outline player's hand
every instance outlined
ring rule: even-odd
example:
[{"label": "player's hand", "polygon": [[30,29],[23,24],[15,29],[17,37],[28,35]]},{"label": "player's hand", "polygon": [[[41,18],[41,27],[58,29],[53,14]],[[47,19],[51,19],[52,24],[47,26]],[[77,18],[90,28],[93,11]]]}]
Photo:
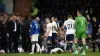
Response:
[{"label": "player's hand", "polygon": [[45,35],[43,36],[46,38],[49,36]]},{"label": "player's hand", "polygon": [[48,36],[49,35],[45,33],[44,37],[47,38]]},{"label": "player's hand", "polygon": [[91,35],[88,35],[89,38],[92,38]]}]

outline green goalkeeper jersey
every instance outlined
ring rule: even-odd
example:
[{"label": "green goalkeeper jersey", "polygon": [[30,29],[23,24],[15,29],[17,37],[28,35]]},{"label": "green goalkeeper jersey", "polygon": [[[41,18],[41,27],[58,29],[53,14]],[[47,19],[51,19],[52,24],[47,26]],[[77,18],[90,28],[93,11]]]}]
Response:
[{"label": "green goalkeeper jersey", "polygon": [[87,21],[85,17],[83,16],[77,16],[75,19],[75,27],[76,31],[79,31],[86,30],[87,25]]}]

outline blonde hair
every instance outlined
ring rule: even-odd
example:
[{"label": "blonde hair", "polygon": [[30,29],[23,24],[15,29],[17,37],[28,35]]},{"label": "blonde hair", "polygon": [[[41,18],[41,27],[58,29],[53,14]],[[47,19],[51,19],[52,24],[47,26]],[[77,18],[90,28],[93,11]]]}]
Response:
[{"label": "blonde hair", "polygon": [[68,15],[68,19],[72,19],[73,18],[72,15]]}]

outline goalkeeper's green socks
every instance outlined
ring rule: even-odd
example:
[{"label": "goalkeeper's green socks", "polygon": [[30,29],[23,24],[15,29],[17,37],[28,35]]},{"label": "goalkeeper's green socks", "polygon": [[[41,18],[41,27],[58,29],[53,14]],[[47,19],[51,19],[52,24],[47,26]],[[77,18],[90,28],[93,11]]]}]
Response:
[{"label": "goalkeeper's green socks", "polygon": [[83,44],[83,50],[81,54],[81,55],[85,55],[86,48],[86,44]]},{"label": "goalkeeper's green socks", "polygon": [[75,52],[72,54],[78,54],[78,43],[75,43]]}]

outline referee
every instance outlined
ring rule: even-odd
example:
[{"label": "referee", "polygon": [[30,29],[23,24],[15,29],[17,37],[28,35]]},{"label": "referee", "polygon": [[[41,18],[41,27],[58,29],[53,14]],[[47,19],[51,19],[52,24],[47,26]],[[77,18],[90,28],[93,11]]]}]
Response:
[{"label": "referee", "polygon": [[93,44],[93,48],[92,52],[93,52],[97,51],[94,49],[96,49],[95,45],[97,44],[97,45],[99,49],[99,53],[100,51],[100,44],[98,34],[99,36],[99,31],[98,31],[100,27],[99,28],[99,23],[97,21],[96,17],[91,18],[93,19],[92,30],[92,38]]}]

